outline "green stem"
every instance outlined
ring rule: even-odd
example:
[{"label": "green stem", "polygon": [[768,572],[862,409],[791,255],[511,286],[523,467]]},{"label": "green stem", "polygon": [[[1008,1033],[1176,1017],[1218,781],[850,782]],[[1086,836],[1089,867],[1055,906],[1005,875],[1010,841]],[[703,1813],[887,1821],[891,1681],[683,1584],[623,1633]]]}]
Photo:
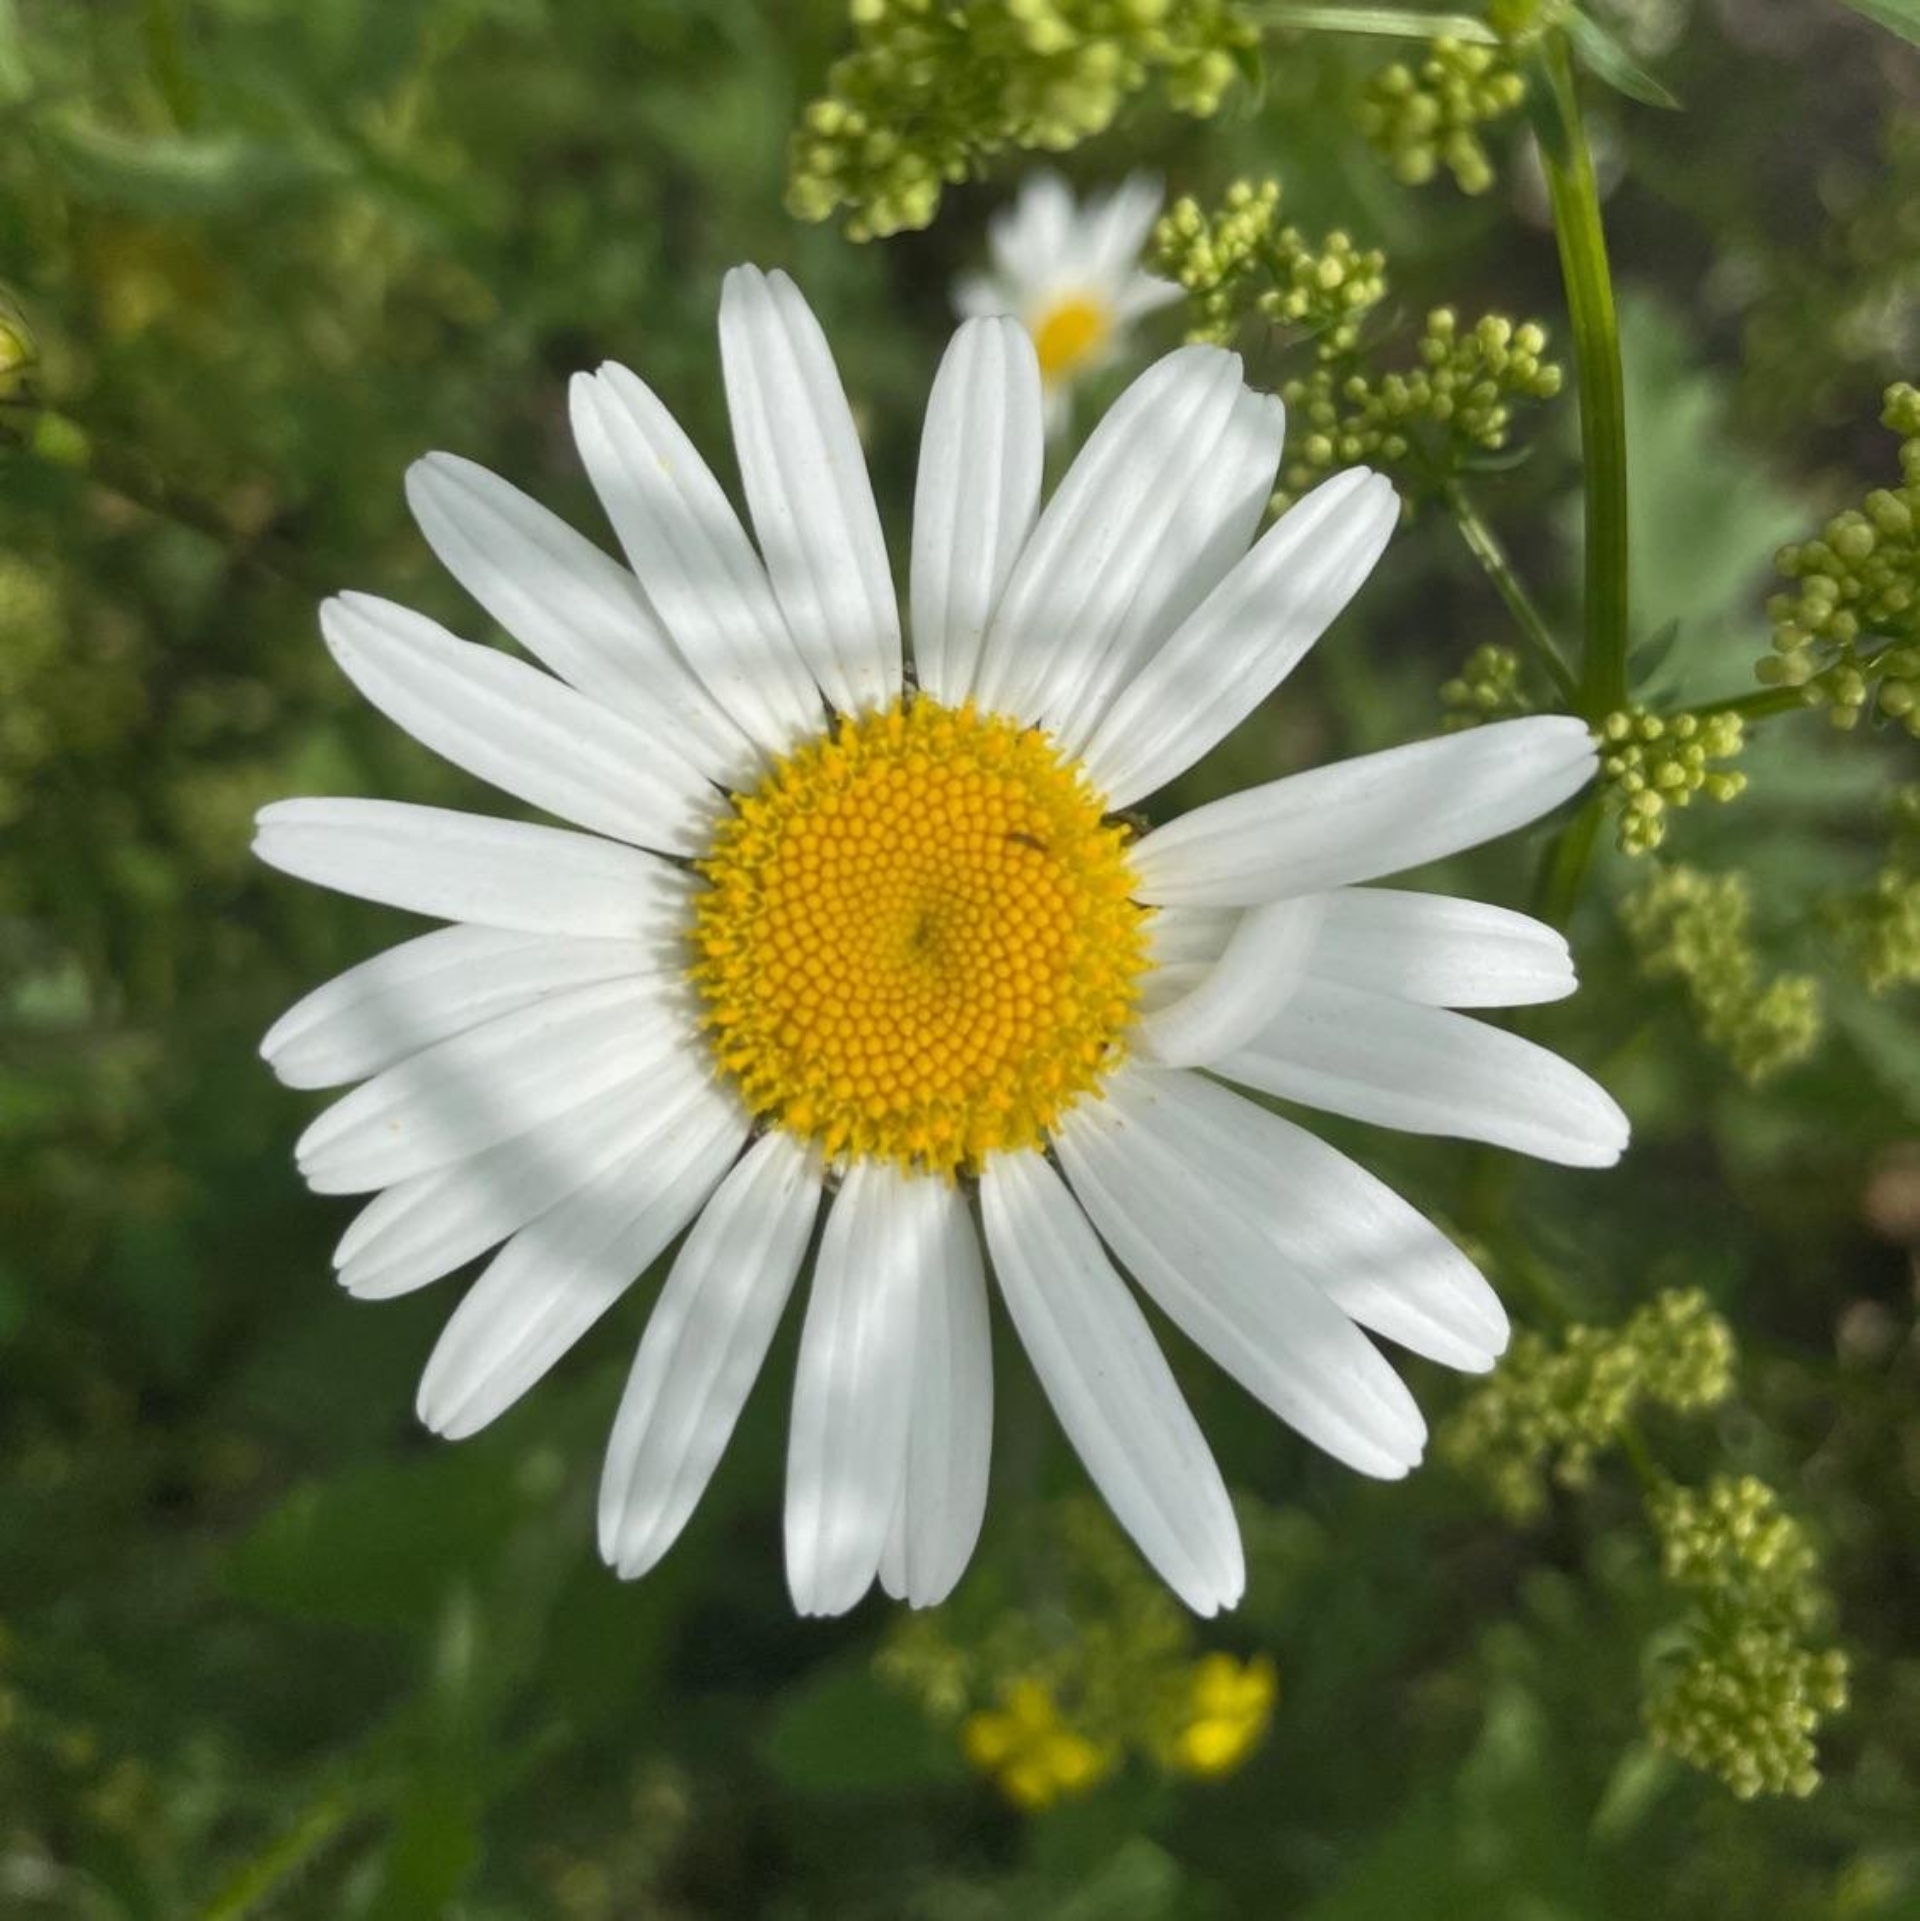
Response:
[{"label": "green stem", "polygon": [[1262,26],[1302,32],[1322,31],[1429,41],[1442,37],[1482,45],[1499,45],[1499,37],[1484,19],[1464,14],[1430,13],[1419,9],[1328,4],[1292,4],[1290,0],[1274,0],[1274,4],[1258,8],[1254,16]]},{"label": "green stem", "polygon": [[1595,722],[1626,704],[1629,607],[1629,570],[1624,386],[1617,320],[1596,183],[1577,96],[1567,39],[1556,31],[1546,42],[1544,65],[1553,112],[1540,128],[1541,146],[1567,298],[1576,368],[1585,476],[1586,608],[1580,692],[1582,712]]},{"label": "green stem", "polygon": [[1577,682],[1542,614],[1513,568],[1499,540],[1459,481],[1451,478],[1442,485],[1443,498],[1468,549],[1476,558],[1561,696],[1571,705],[1578,699]]},{"label": "green stem", "polygon": [[1695,719],[1706,719],[1725,714],[1737,714],[1748,720],[1765,718],[1780,713],[1804,710],[1808,705],[1804,690],[1797,687],[1773,687],[1698,705],[1682,711]]},{"label": "green stem", "polygon": [[1602,802],[1597,795],[1589,799],[1551,844],[1543,864],[1537,892],[1536,911],[1540,919],[1563,931],[1568,924],[1592,860],[1602,820]]}]

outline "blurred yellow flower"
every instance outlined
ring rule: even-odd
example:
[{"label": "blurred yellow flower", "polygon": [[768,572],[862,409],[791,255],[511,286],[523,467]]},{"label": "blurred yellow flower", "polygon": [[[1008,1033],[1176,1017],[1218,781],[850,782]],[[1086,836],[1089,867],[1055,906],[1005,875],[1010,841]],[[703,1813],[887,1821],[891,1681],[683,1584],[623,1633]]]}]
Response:
[{"label": "blurred yellow flower", "polygon": [[1053,1692],[1040,1680],[1026,1677],[1002,1689],[1000,1708],[973,1713],[963,1724],[961,1732],[964,1754],[975,1769],[989,1776],[1014,1804],[1033,1811],[1088,1789],[1112,1771],[1119,1757],[1115,1749],[1096,1743],[1075,1728],[1063,1714]]},{"label": "blurred yellow flower", "polygon": [[1185,1719],[1160,1753],[1161,1762],[1168,1770],[1212,1778],[1226,1774],[1240,1766],[1267,1732],[1278,1691],[1276,1670],[1271,1660],[1263,1655],[1244,1662],[1222,1651],[1204,1655],[1191,1669]]}]

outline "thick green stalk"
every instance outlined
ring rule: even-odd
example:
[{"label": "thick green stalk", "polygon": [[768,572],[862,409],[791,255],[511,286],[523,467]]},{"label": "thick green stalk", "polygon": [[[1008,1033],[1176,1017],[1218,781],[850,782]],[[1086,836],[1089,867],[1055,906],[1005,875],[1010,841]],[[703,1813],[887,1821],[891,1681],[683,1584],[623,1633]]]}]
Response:
[{"label": "thick green stalk", "polygon": [[1624,388],[1617,319],[1596,184],[1565,35],[1551,34],[1542,57],[1553,112],[1539,120],[1540,140],[1567,298],[1576,370],[1584,465],[1586,554],[1585,637],[1580,679],[1580,710],[1592,721],[1626,705],[1629,604],[1629,569]]}]

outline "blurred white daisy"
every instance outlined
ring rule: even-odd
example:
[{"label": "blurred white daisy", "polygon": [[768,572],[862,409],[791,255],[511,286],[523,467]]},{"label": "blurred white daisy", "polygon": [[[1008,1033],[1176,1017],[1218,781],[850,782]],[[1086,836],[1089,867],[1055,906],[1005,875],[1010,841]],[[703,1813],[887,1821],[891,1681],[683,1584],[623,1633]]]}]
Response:
[{"label": "blurred white daisy", "polygon": [[1043,509],[1040,370],[1028,335],[1006,318],[963,325],[937,375],[922,440],[910,567],[911,677],[875,502],[828,343],[789,280],[735,269],[720,308],[725,385],[757,550],[701,457],[648,387],[617,365],[574,382],[574,432],[630,571],[482,468],[434,454],[407,477],[419,526],[452,573],[542,666],[466,642],[390,602],[346,594],[321,610],[327,645],[368,699],[434,750],[571,828],[367,799],[288,800],[261,813],[257,851],[287,873],[455,924],[379,954],[305,998],[263,1043],[282,1080],[306,1089],[361,1081],[306,1130],[297,1158],[317,1192],[376,1194],[339,1246],[340,1279],[363,1298],[414,1290],[501,1246],[448,1321],[419,1390],[421,1418],[449,1437],[484,1427],[537,1381],[682,1233],[615,1422],[599,1503],[602,1552],[627,1577],[653,1565],[694,1510],[812,1249],[788,1457],[785,1556],[801,1611],[846,1610],[875,1580],[917,1605],[944,1597],[968,1561],[984,1512],[991,1424],[988,1270],[1067,1435],[1141,1551],[1196,1611],[1240,1595],[1242,1552],[1222,1479],[1126,1279],[1285,1421],[1362,1473],[1397,1478],[1422,1454],[1423,1419],[1368,1332],[1463,1369],[1486,1369],[1507,1339],[1499,1303],[1454,1244],[1366,1171],[1223,1080],[1384,1125],[1492,1142],[1578,1166],[1613,1162],[1627,1126],[1607,1094],[1555,1055],[1456,1010],[1552,1000],[1575,985],[1565,945],[1552,929],[1489,905],[1360,885],[1506,832],[1566,800],[1594,771],[1588,731],[1572,718],[1526,718],[1378,753],[1255,787],[1139,835],[1116,818],[1194,763],[1277,685],[1365,579],[1396,518],[1389,485],[1364,470],[1333,477],[1253,543],[1281,450],[1281,412],[1223,351],[1186,347],[1152,366],[1113,407]]},{"label": "blurred white daisy", "polygon": [[962,317],[1014,316],[1032,336],[1040,366],[1049,432],[1065,430],[1074,385],[1111,364],[1124,348],[1128,331],[1141,317],[1181,298],[1180,286],[1142,271],[1139,257],[1163,204],[1160,183],[1140,174],[1079,204],[1060,175],[1044,171],[1026,176],[1017,200],[989,223],[990,272],[965,275],[955,285],[955,305]]}]

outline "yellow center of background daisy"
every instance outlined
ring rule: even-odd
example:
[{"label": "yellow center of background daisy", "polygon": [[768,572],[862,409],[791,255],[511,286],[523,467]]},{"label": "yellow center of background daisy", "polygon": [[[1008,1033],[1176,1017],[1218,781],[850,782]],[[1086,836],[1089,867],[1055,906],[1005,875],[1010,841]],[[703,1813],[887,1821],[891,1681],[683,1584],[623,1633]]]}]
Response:
[{"label": "yellow center of background daisy", "polygon": [[1085,296],[1068,296],[1042,313],[1032,330],[1036,353],[1043,378],[1054,382],[1069,377],[1102,347],[1112,329],[1107,307]]},{"label": "yellow center of background daisy", "polygon": [[951,1173],[976,1170],[987,1153],[1036,1147],[1048,1126],[1114,1066],[1145,962],[1144,910],[1132,901],[1125,829],[1104,822],[1099,797],[1038,731],[923,698],[851,719],[782,758],[719,830],[705,860],[692,935],[694,980],[716,1056],[758,1116],[840,1153]]}]

